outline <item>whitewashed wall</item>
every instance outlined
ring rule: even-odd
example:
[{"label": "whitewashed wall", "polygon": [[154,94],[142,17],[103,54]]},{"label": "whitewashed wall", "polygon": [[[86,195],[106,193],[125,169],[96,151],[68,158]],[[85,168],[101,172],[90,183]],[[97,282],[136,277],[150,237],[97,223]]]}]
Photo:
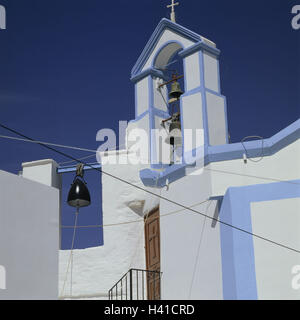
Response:
[{"label": "whitewashed wall", "polygon": [[[293,273],[293,268],[300,265],[300,254],[274,245],[257,238],[254,238],[255,267],[257,283],[258,299],[291,299],[300,300],[300,281],[295,283],[299,285],[293,287],[293,279],[297,275]],[[300,198],[294,198],[290,199],[284,199],[272,201],[256,202],[251,203],[251,207],[252,229],[255,234],[261,235],[278,243],[283,244],[292,248],[300,249]]]},{"label": "whitewashed wall", "polygon": [[[162,283],[162,299],[222,299],[222,283],[219,224],[213,224],[211,220],[200,215],[181,208],[166,201],[161,201],[160,205],[161,221],[161,271],[163,272]],[[212,217],[217,213],[217,201],[209,201],[199,205],[195,205],[208,199],[211,193],[210,173],[205,173],[200,176],[188,176],[173,183],[169,186],[169,190],[163,189],[162,196],[185,205]],[[172,215],[163,216],[169,213],[180,209],[181,211]]]},{"label": "whitewashed wall", "polygon": [[[103,204],[102,202],[104,233],[104,245],[100,247],[90,248],[79,250],[74,250],[73,275],[73,288],[72,293],[74,297],[94,297],[100,299],[108,299],[108,292],[124,274],[128,272],[130,268],[136,268],[145,269],[144,228],[143,218],[145,203],[147,199],[147,206],[151,208],[155,204],[151,204],[151,197],[147,196],[145,192],[139,190],[127,184],[121,182],[102,173],[102,192]],[[139,170],[145,167],[139,165],[111,164],[105,164],[102,168],[104,172],[110,173],[129,182],[141,187],[143,186],[139,178]],[[70,250],[60,251],[60,272],[59,277],[60,297],[67,296],[70,294],[70,275],[67,279],[66,286],[66,290],[62,292],[63,283],[65,278]],[[109,158],[117,161],[117,163],[126,161],[128,152],[110,152]],[[129,221],[133,221],[136,223],[128,224],[122,224]]]},{"label": "whitewashed wall", "polygon": [[[212,196],[224,195],[229,186],[243,186],[247,185],[268,183],[283,180],[295,180],[300,178],[300,161],[299,163],[300,155],[300,140],[298,140],[269,157],[264,157],[260,162],[251,162],[249,159],[245,165],[243,159],[232,160],[228,161],[214,162],[207,166],[207,169],[211,172],[212,186]],[[256,161],[261,158],[255,158]]]},{"label": "whitewashed wall", "polygon": [[[0,289],[0,300],[13,299],[57,299],[58,293],[58,261],[59,239],[59,223],[60,193],[59,189],[2,171],[0,171],[0,264],[5,268],[6,274],[6,290]],[[52,170],[51,166],[46,166],[45,171],[40,171],[41,176],[51,174]]]}]

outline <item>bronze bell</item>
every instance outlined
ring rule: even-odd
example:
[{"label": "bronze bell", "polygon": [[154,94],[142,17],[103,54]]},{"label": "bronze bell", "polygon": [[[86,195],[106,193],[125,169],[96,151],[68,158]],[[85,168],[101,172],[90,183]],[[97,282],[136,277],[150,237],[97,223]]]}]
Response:
[{"label": "bronze bell", "polygon": [[183,93],[182,89],[181,91],[180,83],[176,81],[172,82],[171,86],[171,90],[169,94],[169,98],[171,99],[175,99],[178,100]]},{"label": "bronze bell", "polygon": [[169,128],[169,134],[165,141],[167,143],[174,146],[175,145],[180,145],[182,142],[181,126],[180,119],[180,115],[179,113],[175,113],[172,117],[171,122]]}]

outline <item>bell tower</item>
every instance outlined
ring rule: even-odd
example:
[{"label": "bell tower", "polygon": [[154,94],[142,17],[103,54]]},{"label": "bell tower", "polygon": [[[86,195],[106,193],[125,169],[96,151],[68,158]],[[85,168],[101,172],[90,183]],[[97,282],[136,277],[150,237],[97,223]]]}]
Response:
[{"label": "bell tower", "polygon": [[208,146],[222,145],[228,143],[227,124],[226,99],[221,93],[219,67],[219,61],[220,51],[213,42],[167,19],[162,19],[155,30],[132,70],[131,79],[135,85],[135,119],[129,123],[128,131],[134,128],[142,128],[149,133],[149,160],[152,168],[162,167],[159,156],[160,150],[153,133],[153,129],[162,129],[162,120],[171,117],[168,106],[168,87],[160,85],[170,79],[170,75],[165,72],[165,68],[177,53],[182,60],[184,73],[184,91],[179,100],[182,137],[182,156],[196,150],[200,145],[187,143],[187,128],[194,133],[197,129],[203,132],[203,139],[201,146],[204,151],[204,157],[207,153]]}]

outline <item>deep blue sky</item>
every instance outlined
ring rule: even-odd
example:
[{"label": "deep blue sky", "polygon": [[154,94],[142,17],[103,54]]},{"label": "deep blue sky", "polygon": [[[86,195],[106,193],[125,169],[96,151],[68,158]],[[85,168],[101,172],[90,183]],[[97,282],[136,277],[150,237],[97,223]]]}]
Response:
[{"label": "deep blue sky", "polygon": [[[118,0],[110,1],[88,0],[83,1],[75,0],[0,0],[0,4],[5,5],[7,12],[7,31],[0,30],[0,100],[1,122],[36,139],[94,149],[98,147],[95,138],[97,131],[102,128],[117,128],[119,120],[130,120],[134,118],[134,85],[129,81],[131,69],[161,18],[170,16],[165,6],[172,1],[166,0]],[[229,0],[192,1],[182,0],[177,11],[177,22],[182,25],[216,42],[221,52],[221,77],[222,93],[227,96],[229,129],[233,143],[249,135],[271,136],[299,118],[300,108],[300,32],[291,28],[291,7],[300,1],[276,0],[269,1],[253,0],[248,2]],[[21,169],[21,163],[50,157],[59,162],[69,160],[31,144],[0,140],[1,155],[0,169],[16,173]],[[101,211],[101,195],[100,174],[89,171],[86,175],[93,202],[92,206],[81,211],[79,225],[98,224]],[[80,229],[77,234],[76,247],[80,248],[101,244],[102,236],[98,229]],[[73,210],[63,204],[63,225],[73,224]],[[64,203],[73,175],[64,175],[63,199]],[[70,247],[72,230],[63,230],[63,248]],[[65,150],[76,157],[84,157],[87,153]],[[0,134],[10,134],[1,129]]]}]

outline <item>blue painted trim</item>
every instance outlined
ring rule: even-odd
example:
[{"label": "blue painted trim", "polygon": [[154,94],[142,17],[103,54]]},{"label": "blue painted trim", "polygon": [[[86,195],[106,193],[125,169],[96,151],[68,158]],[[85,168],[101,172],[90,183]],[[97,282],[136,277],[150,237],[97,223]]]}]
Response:
[{"label": "blue painted trim", "polygon": [[165,74],[161,71],[157,69],[153,68],[148,68],[140,73],[133,76],[132,76],[130,80],[134,83],[136,83],[140,81],[146,77],[151,76],[161,78],[165,80],[167,80],[167,78]]},{"label": "blue painted trim", "polygon": [[203,50],[204,50],[212,54],[218,58],[221,52],[220,50],[211,46],[210,46],[207,44],[201,39],[201,40],[192,46],[191,46],[188,48],[181,51],[180,50],[179,56],[183,58],[184,58],[194,53],[199,51],[203,52]]},{"label": "blue painted trim", "polygon": [[129,123],[133,123],[138,121],[145,117],[149,112],[149,110],[147,110],[141,114],[134,119],[129,121]]},{"label": "blue painted trim", "polygon": [[[271,156],[300,138],[300,118],[298,120],[269,139],[264,139],[264,149],[263,156]],[[217,146],[208,146],[208,154],[205,155],[204,164],[207,165],[214,162],[234,160],[235,159],[242,159],[245,152],[242,143],[236,143],[232,144],[228,144]],[[166,170],[160,173],[158,178],[157,186],[164,186],[168,178],[170,182],[175,182],[178,176],[183,177],[182,173],[185,172],[186,167],[193,167],[193,165],[188,165],[184,164],[172,165]],[[261,155],[262,147],[262,140],[255,140],[253,141],[247,141],[243,143],[247,151],[248,157],[258,157]],[[154,181],[156,181],[157,175],[158,173],[153,171],[150,169],[145,169],[140,171],[140,177],[145,186],[156,186],[150,181],[155,177]]]},{"label": "blue painted trim", "polygon": [[[256,300],[257,296],[255,265],[253,238],[249,235],[220,223],[221,252],[222,262],[223,296],[224,300],[243,300],[247,299]],[[225,194],[219,217],[221,221],[225,222],[247,231],[252,232],[251,214],[249,214],[245,208],[247,205],[244,198],[246,194],[240,193],[240,199],[234,202],[232,198],[236,199],[236,190],[229,188]]]},{"label": "blue painted trim", "polygon": [[204,60],[204,56],[202,51],[200,51],[199,54],[200,75],[201,79],[201,80],[200,84],[202,96],[202,115],[203,119],[204,137],[204,155],[208,154],[209,138],[208,114],[207,109],[207,101],[205,87],[205,75]]},{"label": "blue painted trim", "polygon": [[[222,265],[223,295],[224,299],[249,299],[254,300],[258,298],[256,279],[255,258],[253,240],[253,236],[232,228],[220,223],[221,247]],[[268,201],[300,197],[300,180],[275,183],[228,188],[224,198],[220,213],[220,220],[252,233],[251,208],[251,203]]]},{"label": "blue painted trim", "polygon": [[[57,168],[57,173],[59,174],[68,173],[72,173],[76,172],[77,168],[77,165],[72,165],[68,166],[61,166]],[[84,171],[86,171],[96,169],[101,169],[102,165],[98,163],[89,163],[88,165],[84,166]]]},{"label": "blue painted trim", "polygon": [[228,118],[227,100],[227,99],[224,95],[224,112],[225,122],[226,138],[226,144],[230,143],[229,142],[229,133]]},{"label": "blue painted trim", "polygon": [[159,23],[155,30],[151,36],[143,51],[133,68],[131,73],[132,77],[140,73],[143,67],[147,61],[153,51],[159,40],[161,35],[166,28],[184,37],[193,42],[198,42],[202,39],[201,36],[184,27],[169,20],[164,18]]},{"label": "blue painted trim", "polygon": [[151,167],[153,169],[165,169],[169,167],[171,165],[167,164],[160,163],[156,164],[152,164]]},{"label": "blue painted trim", "polygon": [[184,92],[186,92],[188,88],[187,85],[187,77],[186,64],[186,60],[184,59],[182,59],[183,63],[184,75]]},{"label": "blue painted trim", "polygon": [[162,50],[164,49],[171,44],[175,43],[179,45],[181,48],[182,49],[177,49],[174,54],[170,57],[169,62],[171,61],[173,56],[177,54],[176,53],[184,48],[183,44],[180,42],[176,40],[172,40],[165,42],[157,51],[152,61],[151,66],[154,69],[156,69],[155,65],[158,57]]},{"label": "blue painted trim", "polygon": [[217,66],[218,82],[218,92],[221,93],[221,83],[220,68],[220,62],[218,57],[217,62]]},{"label": "blue painted trim", "polygon": [[135,93],[134,91],[135,99],[135,118],[139,117],[138,116],[138,105],[137,92],[138,88],[137,90],[137,82],[134,87]]},{"label": "blue painted trim", "polygon": [[[300,138],[300,119],[299,119],[293,123],[289,126],[284,129],[270,138],[264,140],[264,145],[263,156],[271,156]],[[234,143],[232,144],[228,144],[217,146],[210,146],[208,154],[208,163],[231,160],[237,159],[241,159],[245,151],[242,143]],[[260,157],[262,152],[262,140],[256,140],[252,141],[247,141],[243,143],[247,151],[248,157]]]},{"label": "blue painted trim", "polygon": [[153,79],[151,75],[148,79],[149,100],[149,127],[150,133],[149,140],[149,148],[150,162],[151,168],[153,163],[157,162],[153,160],[156,159],[156,142],[153,136],[153,134],[154,134],[152,129],[155,129],[155,123],[154,104],[154,94]]},{"label": "blue painted trim", "polygon": [[208,88],[205,88],[206,92],[210,93],[222,98],[227,98],[219,92],[213,90]]},{"label": "blue painted trim", "polygon": [[155,115],[164,119],[170,117],[170,114],[169,113],[155,107],[153,107],[153,111]]}]

